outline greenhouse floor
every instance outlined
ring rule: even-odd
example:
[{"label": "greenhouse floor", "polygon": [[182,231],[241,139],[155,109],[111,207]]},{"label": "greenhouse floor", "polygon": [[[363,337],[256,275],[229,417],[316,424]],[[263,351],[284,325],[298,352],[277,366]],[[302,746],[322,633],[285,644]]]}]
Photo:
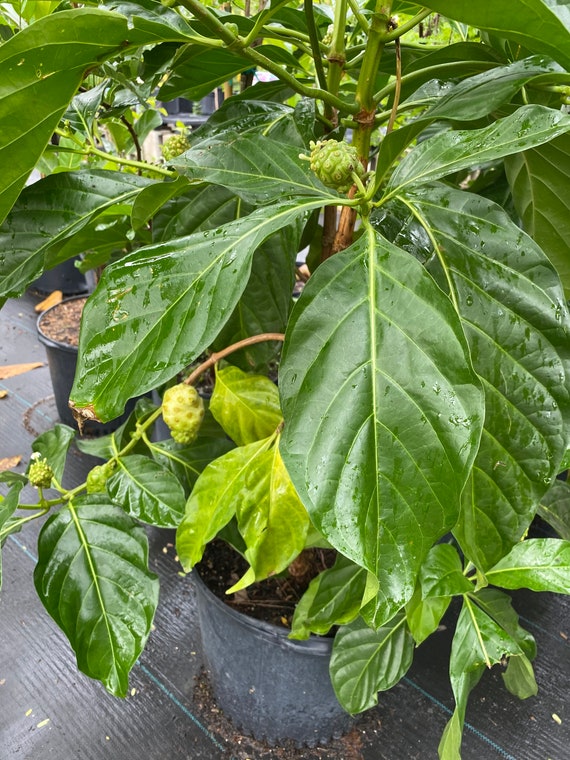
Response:
[{"label": "greenhouse floor", "polygon": [[[453,621],[417,650],[414,664],[405,678],[389,692],[380,695],[378,706],[356,720],[351,733],[327,746],[311,748],[270,747],[242,735],[223,717],[210,697],[207,676],[203,669],[191,580],[180,575],[170,534],[151,532],[151,565],[161,578],[161,602],[147,649],[131,673],[129,697],[122,701],[108,695],[102,687],[76,671],[73,652],[34,594],[32,578],[38,526],[32,524],[6,541],[3,550],[3,585],[0,607],[0,760],[50,758],[61,760],[202,760],[256,760],[267,757],[288,760],[404,760],[437,758],[438,740],[454,706],[445,666],[453,627]],[[487,672],[469,701],[462,760],[568,760],[570,756],[570,601],[566,598],[528,593],[517,596],[516,605],[524,624],[538,640],[537,675],[539,695],[521,702],[504,689],[499,667]],[[0,381],[0,433],[0,460],[21,456],[18,472],[25,472],[33,438],[57,421],[45,351],[36,338],[34,307],[41,298],[29,292],[23,299],[8,302],[0,314],[0,370],[6,365],[44,361],[40,368]],[[74,449],[71,454],[72,476],[79,484],[94,462]]]}]

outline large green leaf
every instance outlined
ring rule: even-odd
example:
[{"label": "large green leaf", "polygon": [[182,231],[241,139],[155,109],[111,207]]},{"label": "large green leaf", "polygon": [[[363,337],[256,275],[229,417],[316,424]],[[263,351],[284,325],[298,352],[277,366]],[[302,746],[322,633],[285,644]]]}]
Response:
[{"label": "large green leaf", "polygon": [[320,205],[320,200],[306,198],[275,204],[270,210],[261,209],[244,218],[220,227],[216,232],[204,231],[167,243],[141,248],[105,269],[98,287],[85,305],[80,337],[78,370],[71,396],[77,408],[87,408],[86,414],[94,414],[101,419],[111,419],[121,412],[127,399],[157,387],[190,363],[208,347],[232,312],[248,280],[253,252],[265,238]]},{"label": "large green leaf", "polygon": [[255,99],[248,94],[251,87],[241,97],[237,95],[224,101],[220,107],[210,116],[206,122],[192,133],[192,145],[197,146],[200,142],[227,134],[235,134],[260,133],[271,129],[272,125],[279,124],[286,117],[290,117],[293,112],[291,107],[278,102]]},{"label": "large green leaf", "polygon": [[489,126],[474,130],[457,130],[443,132],[417,145],[398,165],[389,182],[388,191],[390,195],[398,193],[405,187],[429,182],[461,170],[476,167],[483,163],[538,146],[570,130],[570,116],[559,111],[536,105],[520,107],[512,114],[496,121]]},{"label": "large green leaf", "polygon": [[340,199],[338,193],[325,187],[310,169],[308,162],[299,158],[299,147],[288,145],[260,134],[226,134],[203,141],[171,162],[181,174],[192,179],[218,184],[229,189],[244,200],[251,203],[266,204],[287,196],[302,196],[317,195],[330,202]]},{"label": "large green leaf", "polygon": [[422,598],[452,596],[467,593],[473,589],[473,584],[465,577],[458,552],[455,548],[449,544],[440,543],[431,548],[421,568],[419,579],[421,586]]},{"label": "large green leaf", "polygon": [[[153,242],[159,243],[185,236],[198,231],[214,229],[235,219],[238,215],[238,205],[240,201],[233,193],[220,187],[211,185],[190,186],[180,195],[166,202],[153,219],[152,226]],[[140,212],[134,205],[133,214]]]},{"label": "large green leaf", "polygon": [[428,597],[422,600],[421,589],[417,588],[412,597],[406,605],[406,617],[408,626],[416,644],[420,644],[438,629],[442,618],[451,602],[452,597],[448,596]]},{"label": "large green leaf", "polygon": [[559,72],[560,68],[549,59],[539,56],[533,56],[466,78],[449,89],[445,89],[445,94],[421,116],[421,120],[430,119],[449,119],[457,121],[466,121],[479,119],[489,114],[503,104],[508,103],[521,88],[535,78],[549,72]]},{"label": "large green leaf", "polygon": [[185,515],[178,528],[176,540],[177,551],[181,564],[186,571],[190,571],[201,559],[205,547],[234,516],[241,494],[245,491],[248,474],[255,469],[255,462],[264,454],[273,439],[267,439],[234,449],[210,463],[198,478],[195,486],[186,504]]},{"label": "large green leaf", "polygon": [[140,455],[131,455],[119,459],[118,470],[107,482],[107,490],[113,502],[132,516],[146,523],[160,527],[177,527],[184,513],[186,499],[183,488],[173,473],[148,457]]},{"label": "large green leaf", "polygon": [[527,0],[513,4],[512,0],[493,0],[493,2],[474,2],[470,0],[430,0],[428,7],[448,17],[521,43],[525,48],[545,53],[566,67],[570,67],[570,10],[567,3],[556,0]]},{"label": "large green leaf", "polygon": [[505,162],[505,168],[516,208],[522,220],[524,228],[543,249],[557,269],[566,290],[566,297],[570,298],[570,200],[567,189],[570,172],[570,135],[564,134],[550,142],[507,158]]},{"label": "large green leaf", "polygon": [[[51,175],[25,188],[0,230],[0,297],[16,297],[22,294],[28,285],[46,269],[50,269],[58,263],[83,251],[85,242],[82,238],[75,246],[72,239],[93,220],[115,206],[128,213],[134,200],[143,189],[155,182],[134,175],[110,171],[74,171]],[[96,241],[96,233],[92,234],[92,240]]]},{"label": "large green leaf", "polygon": [[51,516],[42,529],[38,544],[38,561],[34,573],[34,580],[40,600],[68,638],[76,654],[79,669],[91,677],[101,680],[107,689],[116,696],[125,696],[128,688],[128,673],[137,660],[149,635],[158,599],[158,578],[148,570],[148,543],[144,531],[120,509],[109,503],[107,497],[92,495],[69,502],[68,507]]},{"label": "large green leaf", "polygon": [[188,45],[180,51],[173,63],[173,72],[159,91],[160,100],[167,101],[180,96],[195,100],[199,100],[207,95],[219,85],[230,80],[236,75],[251,67],[251,62],[243,56],[220,47],[209,48],[199,45]]},{"label": "large green leaf", "polygon": [[453,640],[450,661],[450,677],[456,704],[455,710],[444,731],[439,747],[440,760],[460,760],[460,748],[467,701],[471,690],[475,687],[486,667],[502,662],[503,658],[510,655],[520,656],[524,654],[518,643],[492,618],[485,612],[470,598],[466,596],[457,624]]},{"label": "large green leaf", "polygon": [[[160,39],[156,30],[136,30],[119,14],[92,8],[82,8],[57,13],[43,18],[19,32],[0,47],[0,160],[3,169],[0,180],[0,222],[4,219],[45,147],[87,71],[103,61],[118,55],[129,47],[155,42]],[[162,39],[187,40],[187,34],[172,27],[161,26]]]},{"label": "large green leaf", "polygon": [[413,639],[407,627],[405,616],[400,613],[387,624],[376,630],[371,629],[359,618],[349,625],[341,627],[335,637],[330,666],[331,681],[340,704],[350,713],[355,714],[363,711],[377,704],[377,692],[390,689],[404,676],[412,663],[414,647]]},{"label": "large green leaf", "polygon": [[393,616],[414,592],[416,575],[429,547],[457,521],[459,498],[478,446],[483,416],[482,390],[472,368],[459,320],[449,301],[422,266],[412,257],[369,230],[353,246],[324,262],[309,280],[290,319],[280,374],[280,389],[285,422],[282,444],[284,461],[315,525],[340,552],[372,572],[379,580],[377,625]]},{"label": "large green leaf", "polygon": [[210,404],[210,410],[229,437],[239,446],[254,442],[272,435],[282,420],[282,416],[279,403],[279,394],[275,383],[265,376],[248,374],[233,365],[216,371],[216,380]]},{"label": "large green leaf", "polygon": [[534,242],[514,224],[500,207],[478,196],[434,184],[407,194],[406,203],[414,209],[437,245],[443,269],[451,286],[470,346],[473,365],[484,382],[486,405],[484,432],[470,482],[463,495],[462,516],[456,531],[464,549],[482,568],[494,564],[525,532],[567,449],[570,388],[569,319],[560,282],[550,262]]},{"label": "large green leaf", "polygon": [[[303,220],[299,220],[294,224],[290,225],[271,236],[257,249],[252,260],[251,274],[245,289],[234,311],[221,331],[213,345],[214,350],[219,350],[245,338],[267,332],[284,333],[293,302],[291,296],[294,287],[296,254],[300,246],[299,241]],[[246,371],[252,370],[267,373],[271,363],[275,361],[281,349],[281,344],[274,341],[265,341],[248,346],[232,355],[232,362]]]},{"label": "large green leaf", "polygon": [[529,588],[535,591],[549,591],[565,594],[570,594],[570,542],[560,539],[547,538],[543,539],[529,539],[516,544],[509,553],[485,573],[489,583],[508,589]]}]

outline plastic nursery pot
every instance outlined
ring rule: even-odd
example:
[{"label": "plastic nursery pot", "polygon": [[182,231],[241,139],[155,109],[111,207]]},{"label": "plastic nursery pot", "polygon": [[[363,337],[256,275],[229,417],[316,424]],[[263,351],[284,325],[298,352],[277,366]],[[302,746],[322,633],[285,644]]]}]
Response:
[{"label": "plastic nursery pot", "polygon": [[340,707],[333,690],[328,671],[333,639],[313,636],[307,641],[288,640],[286,629],[248,616],[233,609],[213,594],[194,569],[191,575],[195,587],[204,655],[214,695],[219,706],[242,732],[273,745],[290,739],[300,747],[324,744],[348,731],[354,719]]},{"label": "plastic nursery pot", "polygon": [[[56,405],[60,421],[78,430],[78,426],[68,405],[70,395],[76,370],[78,354],[77,342],[81,309],[73,310],[74,314],[66,309],[66,305],[85,301],[86,296],[78,296],[64,300],[41,313],[37,320],[38,339],[45,346]],[[114,431],[125,421],[134,408],[137,399],[132,399],[127,404],[123,415],[106,423],[88,421],[84,424],[83,433],[92,436],[103,435]],[[52,330],[48,326],[50,319],[59,314],[57,321],[59,334],[57,338],[53,336]],[[67,319],[63,316],[66,312],[62,310],[67,311]],[[71,318],[77,315],[77,319]]]},{"label": "plastic nursery pot", "polygon": [[55,266],[52,270],[47,270],[38,278],[32,284],[32,289],[42,294],[48,294],[56,290],[60,290],[64,295],[69,296],[87,293],[93,291],[93,285],[92,278],[84,274],[76,267],[74,262],[80,258],[76,257]]}]

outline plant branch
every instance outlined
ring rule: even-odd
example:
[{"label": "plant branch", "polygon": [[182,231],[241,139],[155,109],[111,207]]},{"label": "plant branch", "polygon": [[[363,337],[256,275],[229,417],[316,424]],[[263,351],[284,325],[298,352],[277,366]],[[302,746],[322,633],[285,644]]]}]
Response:
[{"label": "plant branch", "polygon": [[394,99],[386,131],[388,135],[393,129],[398,110],[401,90],[401,79],[402,75],[401,60],[401,51],[399,38],[397,38],[395,42],[396,58],[396,84],[394,92]]},{"label": "plant branch", "polygon": [[324,69],[320,51],[318,35],[313,10],[313,4],[312,0],[304,0],[304,8],[312,53],[314,62],[316,75],[320,88],[326,90],[328,87],[326,74]]},{"label": "plant branch", "polygon": [[283,333],[262,333],[241,340],[213,354],[196,368],[184,381],[187,384],[191,385],[206,371],[212,367],[219,361],[229,355],[245,347],[267,341],[284,341],[285,337]]},{"label": "plant branch", "polygon": [[348,0],[351,10],[360,25],[363,32],[368,33],[369,29],[369,23],[365,16],[362,13],[358,4],[357,0]]}]

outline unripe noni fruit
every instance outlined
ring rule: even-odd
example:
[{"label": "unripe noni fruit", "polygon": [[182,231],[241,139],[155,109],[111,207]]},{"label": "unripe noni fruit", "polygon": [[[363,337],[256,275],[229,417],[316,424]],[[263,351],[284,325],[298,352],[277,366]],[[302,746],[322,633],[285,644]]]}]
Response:
[{"label": "unripe noni fruit", "polygon": [[49,488],[51,485],[52,479],[54,475],[53,471],[46,459],[36,456],[30,464],[28,472],[28,478],[31,485],[40,488]]},{"label": "unripe noni fruit", "polygon": [[310,142],[311,152],[309,157],[301,155],[301,157],[310,160],[310,166],[312,170],[325,185],[336,189],[340,192],[346,192],[354,185],[353,173],[362,178],[365,173],[364,167],[359,159],[357,149],[345,142],[330,139],[324,141]]},{"label": "unripe noni fruit", "polygon": [[88,474],[86,480],[86,488],[88,494],[93,493],[104,492],[106,489],[106,482],[114,470],[114,466],[109,462],[103,465],[98,465],[93,467]]},{"label": "unripe noni fruit", "polygon": [[162,414],[164,421],[170,430],[172,438],[179,443],[188,444],[194,441],[197,435],[205,413],[204,402],[194,387],[184,383],[180,383],[167,389],[163,395]]},{"label": "unripe noni fruit", "polygon": [[185,152],[190,148],[190,143],[187,137],[182,134],[177,134],[171,136],[165,140],[161,147],[163,157],[166,161],[170,161]]}]

